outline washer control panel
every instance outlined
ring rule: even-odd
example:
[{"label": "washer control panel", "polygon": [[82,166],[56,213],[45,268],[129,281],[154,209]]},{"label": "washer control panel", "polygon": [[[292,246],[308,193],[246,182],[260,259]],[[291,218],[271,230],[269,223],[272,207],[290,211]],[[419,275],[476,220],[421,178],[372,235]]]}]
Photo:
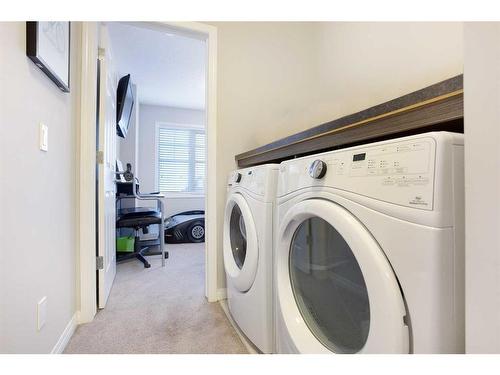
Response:
[{"label": "washer control panel", "polygon": [[432,210],[433,202],[434,165],[436,149],[436,141],[430,137],[410,139],[406,141],[386,142],[365,146],[360,146],[293,160],[283,163],[280,168],[278,195],[283,195],[301,188],[313,186],[327,186],[340,189],[389,202],[416,208]]},{"label": "washer control panel", "polygon": [[[357,153],[353,153],[349,167],[348,173],[353,177],[376,176],[385,176],[382,184],[398,182],[403,183],[420,180],[421,183],[424,175],[429,172],[430,164],[429,160],[431,144],[429,142],[421,141],[402,145],[390,145],[383,147],[372,149]],[[337,173],[346,173],[345,168],[337,169]],[[338,160],[334,159],[330,162],[337,165]],[[341,163],[345,164],[345,160],[340,160]],[[398,175],[402,178],[393,178]]]}]

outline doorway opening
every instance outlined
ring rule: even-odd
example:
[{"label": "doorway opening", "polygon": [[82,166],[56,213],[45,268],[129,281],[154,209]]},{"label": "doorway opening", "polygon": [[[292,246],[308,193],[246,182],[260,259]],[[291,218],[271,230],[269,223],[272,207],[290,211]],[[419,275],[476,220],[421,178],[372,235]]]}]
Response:
[{"label": "doorway opening", "polygon": [[[129,160],[122,161],[123,169],[130,162],[133,173],[136,166],[139,179],[144,174],[146,183],[160,188],[197,189],[187,201],[201,198],[205,213],[205,238],[206,250],[201,265],[204,270],[201,283],[202,293],[210,303],[217,301],[222,295],[217,289],[217,253],[216,164],[216,70],[217,39],[216,28],[209,25],[192,22],[149,23],[120,23],[115,26],[133,28],[132,38],[143,32],[155,32],[167,38],[181,37],[189,41],[196,41],[205,46],[203,60],[205,64],[204,79],[198,86],[204,86],[204,102],[204,122],[178,121],[170,119],[160,119],[149,126],[150,145],[147,149],[149,161],[141,160],[141,135],[140,126],[141,90],[136,82],[132,91],[139,99],[136,106],[139,126],[131,132],[132,136],[118,140],[109,126],[107,139],[100,138],[99,143],[109,151],[107,155],[96,153],[97,63],[98,58],[107,70],[100,65],[100,79],[114,69],[115,77],[107,81],[116,83],[121,78],[115,64],[120,53],[113,51],[113,44],[108,30],[110,23],[83,22],[82,27],[81,123],[79,138],[80,147],[78,155],[79,163],[79,230],[78,246],[80,250],[79,261],[79,306],[78,323],[88,323],[94,319],[98,306],[96,291],[100,282],[104,280],[106,286],[98,290],[112,290],[114,272],[108,272],[109,277],[96,278],[96,267],[101,263],[96,254],[96,238],[103,234],[97,231],[95,210],[97,201],[95,192],[96,160],[104,159],[109,165],[109,170],[115,170],[118,156]],[[198,157],[191,158],[189,163],[194,165],[187,177],[172,179],[183,182],[175,185],[165,183],[164,169],[170,168],[173,164],[158,157],[158,149],[166,149],[157,144],[156,138],[163,137],[167,128],[172,130],[172,125],[196,125],[187,128],[198,128],[198,133],[190,131],[196,147],[188,149],[197,151]],[[108,224],[103,248],[111,254],[102,262],[106,271],[112,269],[112,255],[115,242],[109,240],[115,231],[113,214],[103,221]],[[168,217],[181,207],[181,191],[165,192],[164,218]],[[145,59],[145,53],[138,53],[139,57],[133,56],[143,66],[152,61],[163,68],[172,62],[164,55],[165,61],[161,65],[161,57]],[[107,103],[110,107],[116,102],[112,96],[115,90],[110,84],[99,89],[109,97]],[[151,226],[153,233],[139,230],[141,241],[158,232],[158,228]],[[103,212],[116,211],[117,205],[111,205],[112,199],[108,199],[109,207],[100,211],[99,218],[103,219]],[[203,129],[205,127],[205,161],[200,157]],[[191,232],[200,240],[202,232],[199,226]],[[180,104],[173,103],[171,107],[177,106],[179,110],[170,112],[187,112],[188,108],[181,108]],[[140,47],[152,43],[148,40],[138,43]],[[133,50],[130,38],[127,54]],[[162,48],[162,44],[155,43],[155,50]],[[161,102],[143,105],[161,106]],[[147,164],[141,174],[141,162]],[[134,206],[138,203],[132,199],[128,204]],[[106,114],[105,110],[99,114],[101,119]],[[204,171],[205,176],[204,181],[199,174]],[[173,56],[183,56],[181,51]],[[166,144],[177,142],[169,139]],[[140,192],[146,192],[143,184]],[[171,259],[166,265],[172,264]],[[173,77],[178,80],[183,77]],[[108,112],[113,113],[112,107]]]},{"label": "doorway opening", "polygon": [[[207,43],[205,39],[172,30],[159,29],[149,25],[108,22],[100,24],[99,28],[98,139],[99,166],[98,181],[98,230],[97,253],[101,266],[97,274],[97,303],[99,308],[105,307],[115,275],[121,269],[155,268],[159,254],[162,268],[166,265],[165,258],[182,243],[199,245],[183,246],[204,261],[205,220],[206,124]],[[115,169],[119,172],[127,171],[113,184],[113,175]],[[169,268],[176,265],[175,258],[169,260]],[[113,241],[116,241],[116,257],[113,249]],[[171,251],[165,250],[165,242]]]}]

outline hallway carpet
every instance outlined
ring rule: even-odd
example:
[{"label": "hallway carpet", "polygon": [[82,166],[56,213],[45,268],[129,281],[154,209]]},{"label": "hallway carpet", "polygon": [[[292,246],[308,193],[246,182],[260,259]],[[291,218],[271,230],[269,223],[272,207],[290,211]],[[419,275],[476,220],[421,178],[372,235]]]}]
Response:
[{"label": "hallway carpet", "polygon": [[204,295],[204,244],[182,244],[180,245],[167,245],[170,257],[166,262],[166,268],[161,268],[161,260],[158,256],[148,257],[152,267],[146,270],[139,261],[135,260],[118,265],[116,278],[106,308],[98,312],[93,322],[79,326],[66,348],[65,353],[234,353],[248,353],[218,303],[208,303]]}]

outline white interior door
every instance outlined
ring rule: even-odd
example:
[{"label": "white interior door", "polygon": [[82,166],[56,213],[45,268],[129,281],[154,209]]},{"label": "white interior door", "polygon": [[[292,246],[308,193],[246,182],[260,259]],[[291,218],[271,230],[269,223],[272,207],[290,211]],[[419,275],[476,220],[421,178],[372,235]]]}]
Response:
[{"label": "white interior door", "polygon": [[98,204],[97,210],[98,214],[98,238],[97,251],[98,259],[97,288],[98,308],[105,308],[116,273],[116,256],[115,225],[116,211],[115,198],[116,188],[115,179],[116,157],[116,79],[112,66],[111,57],[106,49],[105,40],[101,40],[99,51],[99,64],[100,78],[98,88],[99,92],[98,141]]}]

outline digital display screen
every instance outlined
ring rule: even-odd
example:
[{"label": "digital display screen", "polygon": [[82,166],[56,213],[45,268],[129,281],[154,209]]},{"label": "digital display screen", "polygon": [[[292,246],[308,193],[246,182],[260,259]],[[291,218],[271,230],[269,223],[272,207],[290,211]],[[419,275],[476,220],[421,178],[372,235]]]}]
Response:
[{"label": "digital display screen", "polygon": [[360,161],[361,161],[365,160],[366,156],[366,153],[360,153],[362,154],[357,154],[353,155],[353,162]]}]

